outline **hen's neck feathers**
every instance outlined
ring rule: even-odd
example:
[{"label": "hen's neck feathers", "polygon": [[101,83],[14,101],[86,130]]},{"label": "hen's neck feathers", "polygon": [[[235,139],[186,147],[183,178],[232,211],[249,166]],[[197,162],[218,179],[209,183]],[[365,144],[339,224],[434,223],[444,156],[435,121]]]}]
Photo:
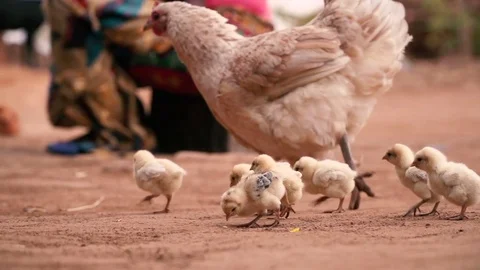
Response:
[{"label": "hen's neck feathers", "polygon": [[172,16],[174,19],[169,22],[168,29],[168,33],[180,58],[188,68],[203,73],[200,69],[210,66],[209,63],[217,62],[224,55],[232,51],[232,42],[242,39],[243,37],[236,32],[237,28],[233,25],[227,23],[227,19],[216,12],[205,8],[184,9],[181,16]]}]

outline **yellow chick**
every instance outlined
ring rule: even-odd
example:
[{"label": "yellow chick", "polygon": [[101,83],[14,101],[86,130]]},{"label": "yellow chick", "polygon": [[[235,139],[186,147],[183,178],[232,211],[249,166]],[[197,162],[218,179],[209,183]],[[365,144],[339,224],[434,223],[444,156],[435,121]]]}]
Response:
[{"label": "yellow chick", "polygon": [[264,227],[271,227],[279,224],[281,201],[279,200],[285,196],[285,188],[281,180],[274,176],[272,172],[257,174],[250,170],[248,173],[244,175],[238,184],[228,189],[221,197],[221,207],[226,216],[227,221],[233,216],[250,216],[254,214],[258,214],[252,221],[245,224],[237,225],[237,227],[259,227],[257,221],[263,216],[268,209],[275,213],[275,222]]},{"label": "yellow chick", "polygon": [[420,206],[426,203],[435,203],[435,204],[431,212],[424,214],[420,214],[420,216],[424,216],[438,214],[437,209],[442,196],[432,192],[428,185],[428,173],[410,165],[414,162],[414,153],[408,146],[401,144],[395,144],[392,148],[388,150],[382,159],[387,161],[395,166],[395,170],[400,181],[404,186],[410,190],[422,200],[410,208],[403,216],[407,216],[411,214],[416,215],[416,211],[419,210]]},{"label": "yellow chick", "polygon": [[178,191],[181,186],[183,181],[183,177],[187,174],[185,170],[173,162],[167,159],[157,159],[153,154],[146,150],[139,150],[133,155],[134,165],[134,173],[137,186],[141,189],[151,193],[152,194],[147,196],[140,202],[149,202],[154,198],[160,195],[165,195],[167,199],[166,205],[163,211],[156,211],[155,214],[160,213],[169,213],[169,206],[174,193]]},{"label": "yellow chick", "polygon": [[320,198],[315,201],[314,205],[318,205],[326,199],[329,198],[338,198],[340,201],[337,209],[333,210],[323,211],[326,213],[339,213],[344,212],[343,205],[344,199],[348,194],[352,192],[355,186],[355,177],[357,177],[356,171],[352,170],[347,164],[328,159],[319,161],[311,157],[306,156],[299,159],[294,165],[293,169],[301,173],[306,192],[312,194],[322,194],[326,196]]},{"label": "yellow chick", "polygon": [[283,183],[286,189],[286,194],[282,201],[283,208],[281,213],[281,217],[285,216],[285,219],[289,217],[290,212],[296,213],[292,206],[302,198],[304,185],[302,181],[302,177],[301,173],[293,170],[288,162],[277,162],[270,156],[265,154],[261,154],[256,157],[253,161],[250,170],[252,170],[256,173],[264,173],[270,171],[276,176],[283,180]]},{"label": "yellow chick", "polygon": [[449,162],[444,154],[435,148],[430,147],[426,147],[416,153],[412,165],[428,173],[430,188],[436,193],[443,196],[450,202],[458,206],[462,206],[460,214],[447,218],[451,220],[461,220],[466,219],[465,212],[468,207],[480,202],[480,176],[464,164],[461,163]]},{"label": "yellow chick", "polygon": [[242,176],[248,172],[250,171],[251,164],[245,163],[242,163],[235,165],[232,169],[230,176],[230,187],[235,186],[240,181]]}]

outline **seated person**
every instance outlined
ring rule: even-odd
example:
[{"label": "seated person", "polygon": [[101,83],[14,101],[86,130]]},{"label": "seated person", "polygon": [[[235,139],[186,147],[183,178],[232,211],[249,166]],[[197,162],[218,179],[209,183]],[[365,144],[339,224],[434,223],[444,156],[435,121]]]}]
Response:
[{"label": "seated person", "polygon": [[[102,5],[95,5],[96,1],[74,0],[50,0],[44,2],[46,14],[52,28],[52,51],[53,55],[52,78],[48,103],[49,118],[54,125],[60,127],[85,126],[90,131],[85,135],[67,142],[54,143],[48,146],[49,152],[68,155],[89,152],[98,147],[124,151],[147,149],[163,153],[172,153],[182,150],[213,152],[228,152],[228,133],[215,119],[194,84],[185,67],[179,60],[170,42],[154,35],[151,31],[144,32],[140,31],[152,11],[154,1],[136,1],[132,0],[116,1],[101,1]],[[247,36],[256,35],[273,30],[266,0],[190,0],[191,4],[202,5],[217,11],[238,27],[240,33]],[[146,112],[135,93],[137,88],[147,86],[152,89],[152,96],[150,112]]]}]

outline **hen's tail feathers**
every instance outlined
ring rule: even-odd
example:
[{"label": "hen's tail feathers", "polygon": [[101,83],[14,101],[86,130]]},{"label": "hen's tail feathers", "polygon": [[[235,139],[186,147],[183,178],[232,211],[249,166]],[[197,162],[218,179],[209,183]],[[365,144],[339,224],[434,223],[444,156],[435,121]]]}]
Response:
[{"label": "hen's tail feathers", "polygon": [[351,64],[345,71],[355,85],[358,93],[365,95],[380,94],[388,91],[391,87],[393,78],[401,68],[405,48],[412,38],[408,33],[408,25],[405,19],[405,9],[402,4],[391,0],[326,0],[325,7],[321,13],[309,23],[323,27],[331,27],[337,30],[344,51],[352,60]]},{"label": "hen's tail feathers", "polygon": [[364,178],[369,178],[373,176],[374,174],[374,172],[367,172],[359,174],[354,178],[355,184],[359,191],[364,192],[370,197],[374,197],[375,195],[369,186],[365,183]]}]

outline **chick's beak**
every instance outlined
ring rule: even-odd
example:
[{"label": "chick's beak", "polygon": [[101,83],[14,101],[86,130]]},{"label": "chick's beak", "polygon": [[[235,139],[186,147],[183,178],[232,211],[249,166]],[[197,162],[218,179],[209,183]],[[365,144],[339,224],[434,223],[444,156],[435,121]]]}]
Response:
[{"label": "chick's beak", "polygon": [[226,216],[226,221],[228,221],[231,216],[231,213],[227,213]]},{"label": "chick's beak", "polygon": [[152,29],[153,24],[151,18],[149,18],[143,28],[143,31],[146,31]]},{"label": "chick's beak", "polygon": [[411,165],[411,167],[417,167],[416,161],[414,161]]},{"label": "chick's beak", "polygon": [[382,160],[387,160],[388,159],[386,153],[382,158]]}]

